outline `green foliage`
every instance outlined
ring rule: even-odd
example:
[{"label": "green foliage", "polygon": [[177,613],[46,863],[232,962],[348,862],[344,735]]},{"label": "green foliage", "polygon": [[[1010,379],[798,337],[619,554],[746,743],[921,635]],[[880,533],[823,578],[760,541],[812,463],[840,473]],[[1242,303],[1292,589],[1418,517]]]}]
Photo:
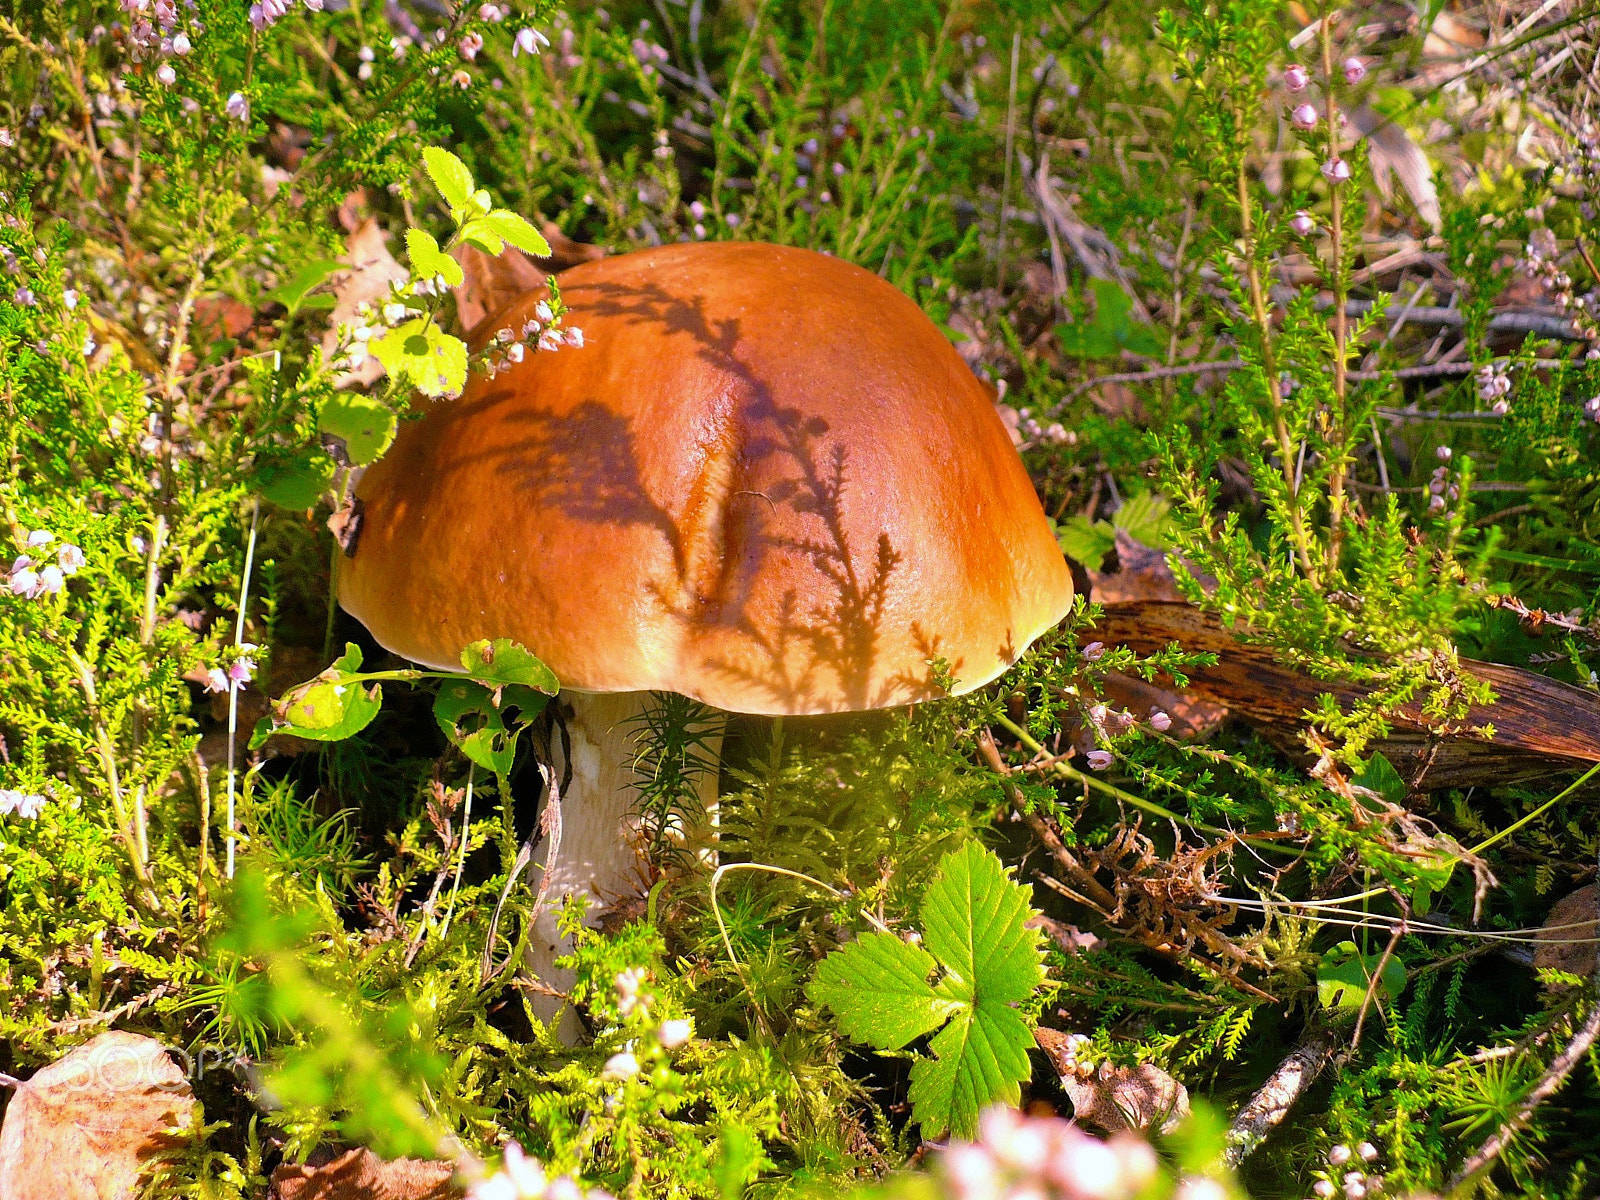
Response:
[{"label": "green foliage", "polygon": [[900,1050],[917,1037],[933,1033],[930,1058],[919,1058],[912,1070],[910,1096],[915,1117],[931,1138],[951,1130],[956,1136],[973,1137],[981,1109],[997,1101],[1016,1104],[1030,1069],[1027,1058],[1033,1035],[1014,1006],[1030,998],[1043,979],[1036,932],[1027,926],[1029,891],[1012,882],[998,858],[973,842],[941,859],[939,877],[925,894],[919,912],[923,932],[919,943],[907,943],[889,931],[868,934],[825,960],[808,989],[810,998],[833,1009],[846,1035],[884,1050]]},{"label": "green foliage", "polygon": [[1096,278],[1089,282],[1095,299],[1094,320],[1056,326],[1056,333],[1063,352],[1072,357],[1096,359],[1115,357],[1123,352],[1152,358],[1161,356],[1165,349],[1152,327],[1131,317],[1133,300],[1116,282]]}]

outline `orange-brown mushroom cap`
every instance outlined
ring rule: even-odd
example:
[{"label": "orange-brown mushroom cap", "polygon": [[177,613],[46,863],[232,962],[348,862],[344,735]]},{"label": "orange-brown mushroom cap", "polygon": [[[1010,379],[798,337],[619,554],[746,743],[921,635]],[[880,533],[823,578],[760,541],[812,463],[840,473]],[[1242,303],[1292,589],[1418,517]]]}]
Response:
[{"label": "orange-brown mushroom cap", "polygon": [[[585,345],[538,353],[492,378],[475,377],[460,398],[433,403],[361,479],[362,529],[339,580],[339,600],[390,651],[437,668],[457,668],[462,647],[480,638],[511,637],[547,661],[566,687],[587,691],[672,690],[730,712],[796,714],[884,707],[939,696],[928,660],[948,660],[962,692],[992,680],[1070,607],[1071,575],[992,401],[936,326],[904,294],[868,271],[815,252],[750,243],[677,245],[587,263],[560,276],[561,292]],[[532,292],[490,324],[520,328],[542,295]]]}]

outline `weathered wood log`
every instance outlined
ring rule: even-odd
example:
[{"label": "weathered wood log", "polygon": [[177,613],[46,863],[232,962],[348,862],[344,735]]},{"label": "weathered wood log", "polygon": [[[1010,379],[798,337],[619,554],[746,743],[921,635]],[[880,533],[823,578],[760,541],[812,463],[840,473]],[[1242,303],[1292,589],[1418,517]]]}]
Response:
[{"label": "weathered wood log", "polygon": [[[1461,668],[1491,685],[1497,697],[1492,704],[1473,708],[1459,726],[1441,732],[1423,719],[1419,705],[1409,705],[1390,721],[1391,734],[1376,745],[1416,790],[1504,783],[1561,770],[1582,769],[1600,760],[1600,700],[1589,692],[1517,667],[1462,659]],[[1189,670],[1190,686],[1181,694],[1223,705],[1289,754],[1307,756],[1300,734],[1309,726],[1306,716],[1320,694],[1331,693],[1347,708],[1368,693],[1360,685],[1319,680],[1276,661],[1269,647],[1240,640],[1211,616],[1184,602],[1132,600],[1106,604],[1103,619],[1096,625],[1096,638],[1147,654],[1177,641],[1185,650],[1217,654],[1218,664]],[[1494,727],[1489,738],[1473,730],[1486,724]]]}]

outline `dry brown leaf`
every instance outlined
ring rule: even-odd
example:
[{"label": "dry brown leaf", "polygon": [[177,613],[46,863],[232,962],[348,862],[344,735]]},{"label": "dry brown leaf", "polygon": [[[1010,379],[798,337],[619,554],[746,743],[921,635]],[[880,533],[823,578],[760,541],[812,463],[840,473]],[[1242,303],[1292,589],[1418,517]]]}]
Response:
[{"label": "dry brown leaf", "polygon": [[407,1158],[384,1161],[364,1147],[337,1153],[331,1152],[320,1156],[324,1161],[281,1166],[272,1173],[273,1200],[453,1200],[465,1192],[453,1183],[453,1169],[450,1163]]},{"label": "dry brown leaf", "polygon": [[1113,572],[1089,571],[1093,600],[1099,603],[1152,600],[1178,601],[1182,599],[1176,587],[1173,574],[1168,564],[1166,552],[1143,545],[1123,529],[1117,528],[1114,535],[1118,569]]},{"label": "dry brown leaf", "polygon": [[123,1200],[136,1194],[140,1172],[154,1155],[176,1143],[171,1128],[188,1128],[194,1117],[194,1097],[183,1072],[157,1041],[138,1035],[114,1030],[104,1033],[43,1069],[15,1089],[0,1127],[0,1200]]},{"label": "dry brown leaf", "polygon": [[1393,188],[1390,177],[1397,178],[1424,221],[1435,231],[1442,227],[1442,218],[1431,166],[1425,153],[1412,140],[1406,130],[1363,103],[1355,106],[1349,112],[1349,120],[1367,139],[1370,164],[1374,181],[1386,202],[1393,197]]},{"label": "dry brown leaf", "polygon": [[[344,260],[351,268],[334,286],[335,305],[330,316],[330,326],[323,338],[322,347],[325,354],[331,354],[337,341],[337,330],[340,323],[355,322],[360,304],[379,304],[388,293],[390,284],[406,279],[409,273],[389,252],[385,232],[375,219],[369,217],[347,239]],[[383,374],[383,367],[369,356],[357,370],[343,374],[338,382],[341,387],[370,385]]]},{"label": "dry brown leaf", "polygon": [[1035,1040],[1049,1057],[1074,1108],[1074,1120],[1112,1134],[1131,1129],[1141,1131],[1156,1128],[1163,1133],[1173,1132],[1191,1112],[1187,1088],[1151,1062],[1120,1068],[1104,1061],[1094,1071],[1076,1061],[1073,1043],[1077,1039],[1058,1030],[1042,1027],[1035,1030]]},{"label": "dry brown leaf", "polygon": [[1552,969],[1587,977],[1593,975],[1597,968],[1597,945],[1593,939],[1600,935],[1600,923],[1597,919],[1596,885],[1590,884],[1565,896],[1553,906],[1545,923],[1538,933],[1538,943],[1534,951],[1533,963],[1536,969]]}]

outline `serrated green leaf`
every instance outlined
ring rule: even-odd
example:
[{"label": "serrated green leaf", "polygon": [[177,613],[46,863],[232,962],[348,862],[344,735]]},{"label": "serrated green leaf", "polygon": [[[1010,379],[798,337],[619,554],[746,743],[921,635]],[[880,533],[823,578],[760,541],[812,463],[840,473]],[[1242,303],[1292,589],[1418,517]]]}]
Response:
[{"label": "serrated green leaf", "polygon": [[438,147],[428,147],[423,150],[424,168],[453,215],[471,207],[474,191],[474,182],[470,171],[460,159],[450,152]]},{"label": "serrated green leaf", "polygon": [[341,438],[351,464],[359,466],[368,465],[382,455],[392,443],[398,427],[397,417],[383,402],[373,397],[351,392],[340,392],[331,397],[319,412],[318,427],[320,431]]},{"label": "serrated green leaf", "polygon": [[460,233],[462,241],[475,246],[491,255],[498,255],[504,251],[505,240],[482,217],[472,219],[462,226]]},{"label": "serrated green leaf", "polygon": [[[948,1131],[970,1137],[982,1109],[997,1101],[1015,1103],[1029,1071],[1030,1030],[1013,1005],[1030,997],[1044,977],[1037,931],[1026,926],[1032,915],[1028,890],[1014,882],[993,853],[973,842],[943,857],[939,875],[922,900],[923,947],[911,947],[889,934],[872,933],[824,960],[807,994],[836,1013],[845,1034],[883,1049],[897,1049],[949,1020],[930,1042],[934,1058],[919,1058],[912,1071],[913,1114],[930,1138]],[[930,987],[927,976],[937,965],[943,976]]]},{"label": "serrated green leaf", "polygon": [[491,688],[519,684],[553,696],[559,689],[559,683],[553,672],[540,659],[511,639],[502,638],[491,641],[485,639],[471,644],[462,650],[461,659],[466,673],[473,679]]},{"label": "serrated green leaf", "polygon": [[356,676],[362,661],[361,651],[352,643],[347,643],[345,654],[315,678],[290,690],[274,706],[282,730],[307,739],[329,741],[345,740],[367,726],[381,710],[381,687],[374,683],[368,691]]},{"label": "serrated green leaf", "polygon": [[924,896],[920,911],[926,947],[953,976],[971,985],[976,1002],[1012,1003],[1027,999],[1043,978],[1037,931],[1025,924],[1035,914],[1029,904],[1029,890],[1012,881],[996,854],[973,842],[943,857],[939,877]]},{"label": "serrated green leaf", "polygon": [[[1353,941],[1345,941],[1338,944],[1323,954],[1317,970],[1317,985],[1319,998],[1323,1006],[1330,1009],[1356,1009],[1362,1004],[1382,956],[1377,953],[1363,955]],[[1398,958],[1391,955],[1377,979],[1376,995],[1379,999],[1394,1000],[1404,989],[1406,978],[1405,968]]]},{"label": "serrated green leaf", "polygon": [[405,235],[408,256],[415,274],[429,278],[441,275],[449,287],[459,287],[464,280],[464,272],[459,263],[441,250],[435,239],[427,231],[417,228],[409,228]]},{"label": "serrated green leaf", "polygon": [[[470,760],[500,776],[508,773],[514,764],[517,738],[524,724],[544,708],[550,698],[530,688],[514,685],[492,690],[472,680],[454,679],[445,682],[436,696],[433,711],[441,730]],[[520,720],[509,727],[504,716],[511,709],[519,710]]]},{"label": "serrated green leaf", "polygon": [[393,377],[408,377],[419,391],[430,397],[459,394],[466,382],[468,352],[465,343],[423,318],[416,318],[392,329],[382,337],[369,343],[370,352]]},{"label": "serrated green leaf", "polygon": [[928,980],[938,963],[926,950],[906,943],[889,933],[876,932],[867,934],[825,959],[806,991],[810,999],[833,1010],[845,1035],[883,1050],[896,1050],[939,1027],[964,1005],[963,1001],[939,995]]},{"label": "serrated green leaf", "polygon": [[505,242],[535,257],[548,257],[551,252],[548,242],[537,229],[521,216],[507,209],[495,209],[479,220]]},{"label": "serrated green leaf", "polygon": [[[310,307],[307,297],[308,293],[339,271],[345,269],[347,265],[334,260],[316,259],[303,266],[293,278],[266,293],[265,299],[283,304],[292,317],[301,307]],[[332,304],[332,297],[321,297],[327,301]]]},{"label": "serrated green leaf", "polygon": [[930,1043],[934,1058],[920,1058],[912,1067],[909,1097],[925,1138],[937,1138],[948,1132],[956,1137],[971,1138],[976,1134],[979,1114],[993,1103],[1019,1104],[1021,1095],[1020,1083],[1031,1074],[1027,1049],[1033,1045],[1032,1034],[1020,1015],[1012,1008],[996,1005],[985,1005],[959,1013]]},{"label": "serrated green leaf", "polygon": [[1115,546],[1115,529],[1108,521],[1091,522],[1080,513],[1060,523],[1057,528],[1057,541],[1064,554],[1093,571],[1101,571],[1105,558]]},{"label": "serrated green leaf", "polygon": [[1128,495],[1112,518],[1112,525],[1125,531],[1138,542],[1153,549],[1167,549],[1171,544],[1173,524],[1170,514],[1171,505],[1165,498],[1154,492],[1143,492]]}]

